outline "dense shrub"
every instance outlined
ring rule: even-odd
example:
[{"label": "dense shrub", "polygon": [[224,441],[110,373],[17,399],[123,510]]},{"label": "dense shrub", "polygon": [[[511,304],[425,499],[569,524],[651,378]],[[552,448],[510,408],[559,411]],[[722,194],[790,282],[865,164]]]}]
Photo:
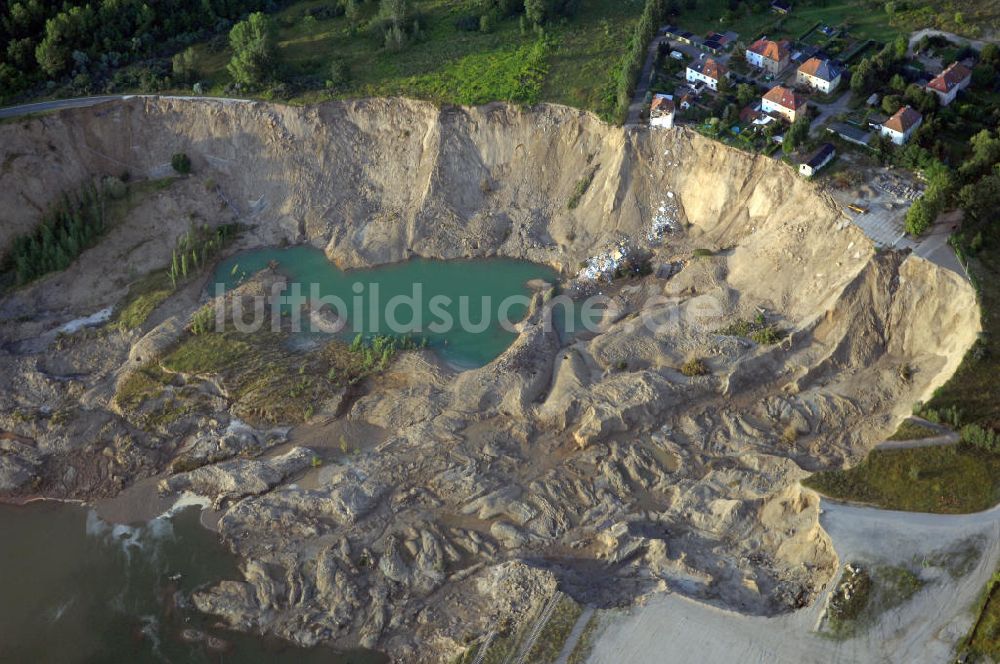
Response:
[{"label": "dense shrub", "polygon": [[184,153],[175,153],[172,157],[171,164],[174,171],[180,174],[185,175],[191,173],[191,162],[189,157]]}]

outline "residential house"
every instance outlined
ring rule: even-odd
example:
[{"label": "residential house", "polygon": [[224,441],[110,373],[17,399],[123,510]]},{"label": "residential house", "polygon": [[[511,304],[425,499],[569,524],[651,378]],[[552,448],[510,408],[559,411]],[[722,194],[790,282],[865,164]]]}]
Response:
[{"label": "residential house", "polygon": [[813,89],[823,93],[830,93],[839,86],[842,78],[842,69],[830,60],[813,56],[798,68],[796,76],[796,83]]},{"label": "residential house", "polygon": [[826,165],[835,157],[836,153],[834,146],[829,143],[825,143],[811,155],[809,156],[807,160],[799,165],[799,174],[805,177],[810,177],[814,175]]},{"label": "residential house", "polygon": [[898,145],[902,145],[906,143],[914,131],[919,127],[922,122],[922,115],[917,111],[906,105],[901,108],[881,126],[881,135],[887,137],[894,143]]},{"label": "residential house", "polygon": [[661,94],[655,94],[651,104],[649,126],[668,129],[674,127],[675,104],[671,95]]},{"label": "residential house", "polygon": [[762,98],[761,108],[763,112],[779,116],[792,123],[805,112],[807,104],[806,100],[791,89],[778,85],[767,92]]},{"label": "residential house", "polygon": [[729,74],[726,67],[712,58],[708,58],[702,61],[693,62],[689,64],[686,70],[686,80],[690,83],[704,82],[712,91],[718,91],[719,81],[724,78],[728,78]]},{"label": "residential house", "polygon": [[792,7],[790,3],[785,0],[774,0],[771,4],[771,10],[777,14],[786,15],[791,11]]},{"label": "residential house", "polygon": [[696,92],[687,86],[678,86],[674,91],[675,106],[677,110],[682,111],[690,109],[694,104],[697,98]]},{"label": "residential house", "polygon": [[714,54],[719,55],[724,51],[728,50],[732,43],[738,36],[736,33],[730,31],[725,33],[711,32],[707,34],[702,43],[701,48]]},{"label": "residential house", "polygon": [[947,106],[954,100],[960,90],[966,88],[970,84],[972,72],[969,68],[958,62],[954,62],[927,84],[926,89],[936,94],[942,106]]},{"label": "residential house", "polygon": [[790,50],[788,41],[773,41],[763,37],[750,45],[745,54],[747,62],[752,66],[763,69],[775,76],[790,63]]}]

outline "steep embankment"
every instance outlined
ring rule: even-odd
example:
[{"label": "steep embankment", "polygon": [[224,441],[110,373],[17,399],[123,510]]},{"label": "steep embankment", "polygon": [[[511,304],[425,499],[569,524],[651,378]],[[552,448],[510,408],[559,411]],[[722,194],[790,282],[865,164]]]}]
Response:
[{"label": "steep embankment", "polygon": [[[557,586],[580,599],[600,604],[624,602],[665,587],[741,610],[767,614],[810,603],[836,568],[836,556],[818,521],[818,498],[797,486],[805,471],[857,458],[953,370],[979,330],[973,290],[959,276],[911,256],[875,252],[862,234],[843,219],[831,200],[784,165],[735,151],[685,131],[624,131],[566,107],[441,109],[406,100],[368,100],[297,109],[262,104],[137,100],[0,125],[0,206],[10,217],[0,230],[0,247],[37,222],[39,212],[62,191],[95,174],[167,175],[172,153],[189,153],[196,175],[136,203],[133,213],[69,268],[3,299],[0,428],[18,436],[1,440],[0,473],[6,493],[105,494],[164,468],[208,464],[163,486],[197,486],[222,505],[221,534],[245,562],[245,581],[228,581],[194,597],[198,606],[244,629],[262,629],[302,642],[378,645],[405,661],[445,659],[493,628],[515,626]],[[120,302],[128,284],[149,269],[167,265],[175,238],[193,223],[217,224],[235,218],[251,227],[240,247],[311,241],[344,267],[423,256],[449,258],[498,254],[549,263],[572,275],[581,262],[622,242],[652,253],[653,276],[601,286],[613,305],[603,329],[563,345],[542,323],[541,295],[515,344],[488,367],[461,372],[409,354],[331,409],[371,450],[307,471],[308,452],[253,463],[240,458],[267,447],[269,437],[230,424],[232,403],[213,375],[174,374],[156,398],[183,405],[169,422],[141,420],[111,402],[122,376],[140,365],[156,365],[198,305],[198,283],[170,296],[138,330],[72,336],[47,346],[35,337],[58,323]],[[315,422],[311,441],[334,435]]]}]

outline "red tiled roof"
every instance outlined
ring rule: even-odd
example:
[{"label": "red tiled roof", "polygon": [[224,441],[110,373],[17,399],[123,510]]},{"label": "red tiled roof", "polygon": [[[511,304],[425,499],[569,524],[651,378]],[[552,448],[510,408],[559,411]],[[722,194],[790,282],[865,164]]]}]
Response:
[{"label": "red tiled roof", "polygon": [[650,113],[657,112],[669,113],[674,112],[675,108],[673,100],[664,95],[656,95],[651,104]]},{"label": "red tiled roof", "polygon": [[790,110],[797,110],[806,104],[806,100],[790,89],[779,85],[773,88],[766,93],[763,98],[771,102]]},{"label": "red tiled roof", "polygon": [[772,41],[762,37],[750,46],[749,50],[775,62],[779,62],[786,58],[789,54],[789,45],[787,41],[783,40],[779,42]]},{"label": "red tiled roof", "polygon": [[972,75],[971,72],[967,67],[955,61],[940,74],[928,83],[928,87],[943,93],[947,93],[953,88]]},{"label": "red tiled roof", "polygon": [[702,72],[704,75],[717,80],[722,79],[728,70],[725,66],[713,59],[709,58],[705,62]]},{"label": "red tiled roof", "polygon": [[898,133],[904,133],[922,119],[922,115],[918,112],[907,105],[902,107],[890,118],[885,122],[883,126]]}]

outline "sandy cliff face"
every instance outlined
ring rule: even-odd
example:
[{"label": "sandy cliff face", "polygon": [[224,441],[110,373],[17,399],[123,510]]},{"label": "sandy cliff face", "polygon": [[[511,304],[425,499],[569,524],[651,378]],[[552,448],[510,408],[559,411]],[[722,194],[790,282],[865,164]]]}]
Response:
[{"label": "sandy cliff face", "polygon": [[[226,462],[169,486],[196,486],[227,506],[219,528],[245,563],[246,581],[224,583],[195,597],[196,604],[244,629],[262,629],[301,642],[361,643],[385,648],[402,661],[445,659],[496,625],[516,624],[555,587],[602,606],[666,587],[743,611],[770,613],[809,603],[835,570],[836,556],[818,521],[818,498],[797,485],[805,471],[856,459],[953,371],[979,330],[973,289],[957,275],[914,257],[877,253],[826,196],[780,163],[738,152],[685,131],[626,131],[560,107],[445,109],[403,100],[368,100],[299,109],[261,104],[135,100],[1,125],[0,247],[37,222],[39,212],[62,190],[96,174],[168,175],[171,153],[187,152],[197,175],[152,198],[69,269],[4,298],[0,425],[23,439],[0,441],[6,492],[29,492],[33,476],[59,475],[46,489],[66,496],[106,492],[163,469],[179,450],[208,447],[215,462],[234,446],[220,431],[231,416],[220,397],[211,427],[203,419],[145,432],[109,405],[121,371],[162,354],[198,301],[197,288],[175,295],[136,332],[46,345],[31,340],[58,322],[119,302],[137,271],[167,264],[174,238],[195,218],[215,223],[235,216],[252,228],[242,246],[311,241],[342,266],[372,265],[417,255],[445,258],[500,255],[536,260],[575,274],[580,262],[624,239],[653,253],[658,275],[605,287],[617,308],[604,331],[563,344],[540,325],[541,301],[511,349],[485,368],[460,373],[411,354],[349,404],[342,420],[382,432],[379,448],[302,476],[287,464],[308,452],[251,464]],[[719,331],[759,312],[789,334],[777,345],[760,345]],[[693,356],[704,360],[710,374],[687,378],[678,369]],[[72,416],[26,420],[20,413],[44,407]],[[657,218],[673,222],[661,242],[646,239]],[[580,180],[593,179],[574,210],[567,205]],[[234,500],[243,485],[263,487],[256,495]],[[103,457],[96,439],[115,451]],[[695,259],[697,247],[715,254]]]}]

